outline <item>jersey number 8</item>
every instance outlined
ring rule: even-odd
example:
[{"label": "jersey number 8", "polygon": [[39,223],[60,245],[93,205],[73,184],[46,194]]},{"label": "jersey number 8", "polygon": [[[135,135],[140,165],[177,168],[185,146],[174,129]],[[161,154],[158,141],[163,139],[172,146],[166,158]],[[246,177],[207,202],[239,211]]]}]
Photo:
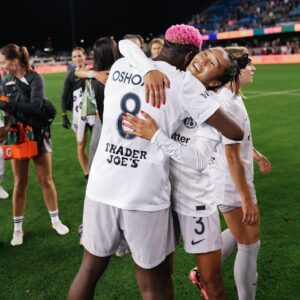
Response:
[{"label": "jersey number 8", "polygon": [[[122,98],[120,104],[121,108],[121,112],[122,111],[117,120],[117,129],[121,137],[125,138],[126,139],[132,139],[136,137],[135,135],[129,134],[125,132],[122,123],[123,121],[122,116],[127,112],[133,115],[137,115],[140,111],[141,107],[141,103],[140,99],[137,94],[131,93],[126,93]],[[131,102],[133,101],[134,105],[134,107],[130,110],[128,107],[128,101]]]}]

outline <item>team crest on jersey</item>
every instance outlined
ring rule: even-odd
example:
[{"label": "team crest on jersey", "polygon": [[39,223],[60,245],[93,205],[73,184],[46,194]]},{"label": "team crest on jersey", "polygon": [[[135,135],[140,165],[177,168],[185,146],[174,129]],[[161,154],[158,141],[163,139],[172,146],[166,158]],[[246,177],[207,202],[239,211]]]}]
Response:
[{"label": "team crest on jersey", "polygon": [[197,125],[197,123],[190,117],[185,119],[184,118],[183,122],[185,126],[186,127],[190,129],[195,128]]}]

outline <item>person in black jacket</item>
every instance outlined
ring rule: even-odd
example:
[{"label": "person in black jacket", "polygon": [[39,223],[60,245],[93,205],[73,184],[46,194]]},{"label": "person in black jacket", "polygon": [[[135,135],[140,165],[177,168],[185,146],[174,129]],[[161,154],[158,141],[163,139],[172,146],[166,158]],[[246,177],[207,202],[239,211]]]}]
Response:
[{"label": "person in black jacket", "polygon": [[[95,115],[87,116],[81,116],[82,104],[82,99],[83,93],[85,89],[85,80],[77,77],[75,77],[75,70],[83,68],[86,68],[86,59],[87,55],[84,49],[80,47],[75,47],[72,51],[72,62],[77,67],[73,70],[69,71],[65,79],[64,84],[61,100],[62,118],[62,126],[66,128],[70,128],[70,125],[75,133],[77,142],[77,155],[79,163],[86,179],[87,180],[89,172],[89,168],[88,157],[86,150],[87,142],[87,131],[90,130],[91,132],[95,121]],[[67,110],[72,111],[72,126],[69,120],[67,114]]]},{"label": "person in black jacket", "polygon": [[[45,203],[50,214],[52,226],[58,234],[63,235],[67,234],[70,230],[60,221],[58,213],[57,192],[52,177],[52,167],[51,163],[52,157],[52,149],[50,131],[50,126],[39,126],[38,122],[31,123],[33,120],[37,120],[42,108],[45,96],[44,93],[44,82],[42,77],[36,72],[31,70],[29,60],[29,55],[26,47],[15,45],[17,44],[6,44],[0,51],[0,63],[4,70],[8,75],[3,82],[4,94],[9,97],[9,101],[5,102],[1,101],[1,108],[13,114],[17,122],[21,122],[24,126],[31,125],[33,129],[34,139],[37,143],[38,147],[38,154],[33,159],[35,166],[36,174],[43,193]],[[26,203],[26,192],[29,176],[29,159],[12,159],[12,167],[14,178],[14,187],[12,199],[13,205],[13,211],[14,229],[13,238],[11,242],[11,246],[17,246],[23,244],[23,231],[22,227],[24,214]]]}]

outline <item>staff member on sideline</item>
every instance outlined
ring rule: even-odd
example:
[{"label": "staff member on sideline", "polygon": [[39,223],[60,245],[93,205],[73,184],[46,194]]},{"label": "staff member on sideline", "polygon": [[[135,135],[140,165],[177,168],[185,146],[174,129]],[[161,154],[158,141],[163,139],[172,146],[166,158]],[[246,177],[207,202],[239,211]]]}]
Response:
[{"label": "staff member on sideline", "polygon": [[[18,122],[22,122],[25,126],[30,115],[37,115],[41,109],[44,97],[44,83],[42,78],[37,72],[30,70],[29,55],[26,47],[13,44],[6,44],[0,51],[0,64],[8,75],[3,82],[4,88],[4,92],[9,98],[9,102],[3,102],[1,108],[7,110],[13,114]],[[33,159],[39,183],[41,186],[45,203],[49,212],[53,229],[60,235],[66,235],[70,230],[59,219],[56,189],[52,177],[52,167],[51,163],[52,155],[52,148],[50,134],[50,127],[33,127],[34,140],[38,143],[38,155]],[[16,246],[23,244],[23,231],[22,227],[26,202],[26,192],[29,176],[29,159],[14,159],[11,161],[14,178],[14,187],[12,199],[13,205],[13,210],[14,230],[11,245]],[[24,89],[30,92],[30,98],[23,93]]]}]

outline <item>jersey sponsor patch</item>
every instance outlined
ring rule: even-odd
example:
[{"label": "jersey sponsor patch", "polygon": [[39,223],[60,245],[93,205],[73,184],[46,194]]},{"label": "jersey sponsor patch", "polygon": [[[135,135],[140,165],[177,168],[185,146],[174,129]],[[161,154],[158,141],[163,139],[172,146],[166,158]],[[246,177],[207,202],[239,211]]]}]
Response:
[{"label": "jersey sponsor patch", "polygon": [[105,151],[109,153],[109,157],[106,159],[109,164],[114,164],[119,166],[137,168],[139,164],[140,160],[147,159],[147,151],[132,149],[128,147],[124,147],[119,145],[115,145],[110,143],[106,143],[106,146]]},{"label": "jersey sponsor patch", "polygon": [[190,118],[185,118],[183,121],[184,124],[186,128],[191,129],[196,127],[197,125],[197,123],[192,119],[194,118],[188,117]]}]

